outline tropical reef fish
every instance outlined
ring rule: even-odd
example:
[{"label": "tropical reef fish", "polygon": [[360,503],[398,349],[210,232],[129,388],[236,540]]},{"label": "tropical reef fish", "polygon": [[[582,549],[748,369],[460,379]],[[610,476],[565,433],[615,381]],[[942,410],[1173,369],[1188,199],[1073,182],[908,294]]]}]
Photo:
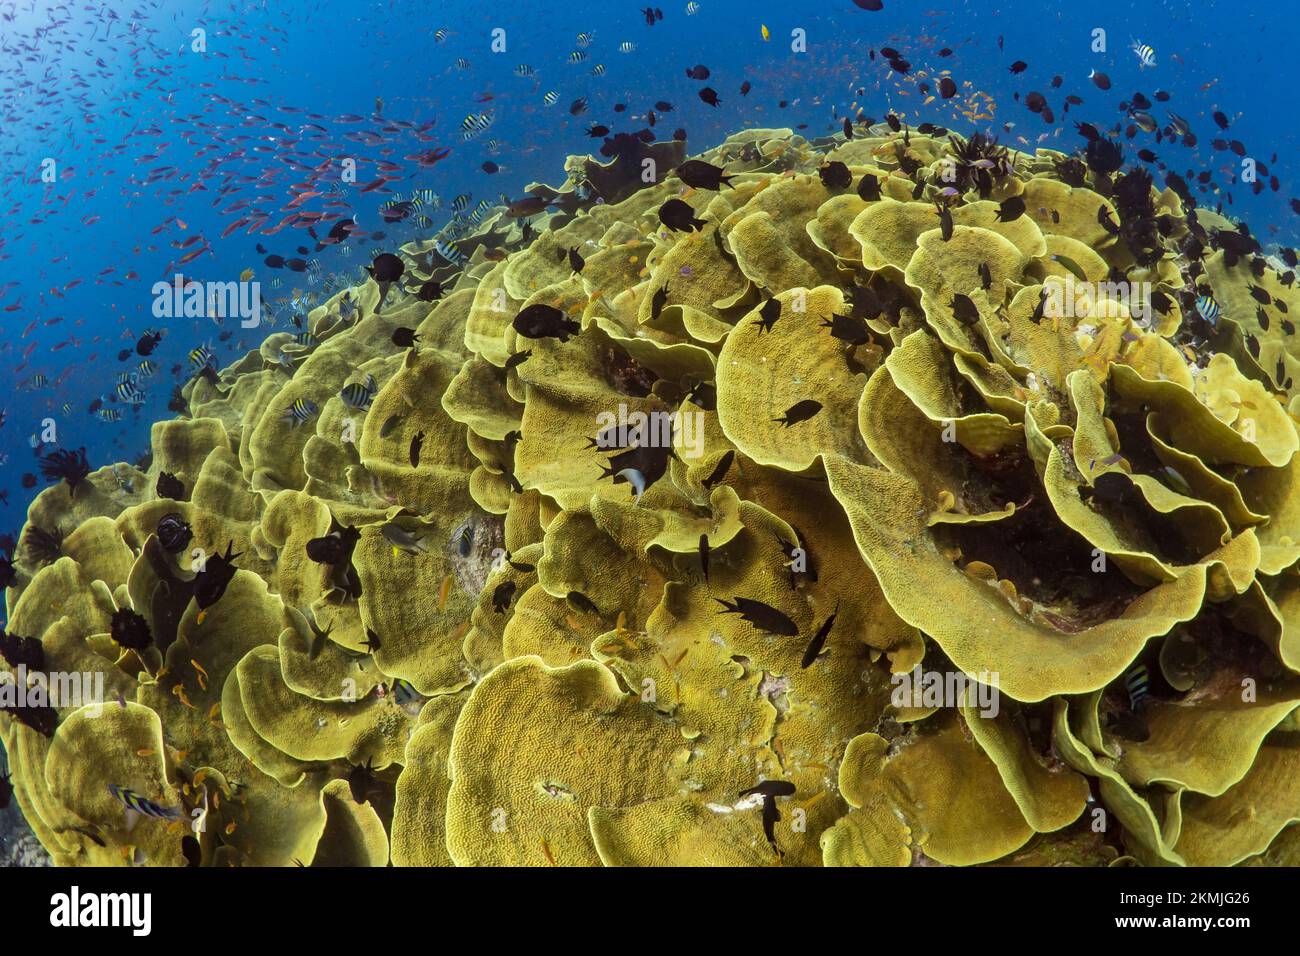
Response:
[{"label": "tropical reef fish", "polygon": [[1220,307],[1217,302],[1212,296],[1206,295],[1202,295],[1197,298],[1196,303],[1196,310],[1203,319],[1212,326],[1216,325],[1221,313]]},{"label": "tropical reef fish", "polygon": [[1144,69],[1156,66],[1156,58],[1154,49],[1149,45],[1133,40],[1131,44],[1131,48],[1139,62],[1139,69]]},{"label": "tropical reef fish", "polygon": [[694,212],[690,205],[679,199],[669,199],[660,206],[658,215],[661,223],[670,229],[676,231],[690,231],[701,230],[706,224],[704,220],[695,217]]},{"label": "tropical reef fish", "polygon": [[738,596],[730,603],[722,599],[716,599],[725,609],[717,613],[730,613],[739,614],[741,618],[760,630],[780,636],[798,636],[798,626],[782,612],[760,601]]},{"label": "tropical reef fish", "polygon": [[762,823],[765,835],[774,852],[781,854],[775,835],[775,826],[782,818],[776,803],[776,798],[793,796],[796,792],[796,786],[788,781],[764,780],[757,785],[740,792],[739,796],[743,798],[753,795],[762,796]]},{"label": "tropical reef fish", "polygon": [[543,303],[536,303],[520,311],[512,321],[512,327],[522,336],[533,339],[557,338],[562,342],[567,342],[570,336],[579,334],[581,330],[579,323],[569,319],[558,309]]},{"label": "tropical reef fish", "polygon": [[183,814],[179,809],[166,807],[147,799],[130,789],[113,784],[108,784],[108,792],[126,807],[128,811],[145,816],[169,820],[176,819]]},{"label": "tropical reef fish", "polygon": [[735,457],[735,450],[728,450],[722,457],[709,476],[702,481],[702,485],[706,490],[710,490],[722,480],[730,469]]},{"label": "tropical reef fish", "polygon": [[372,402],[378,386],[372,374],[368,374],[363,382],[354,382],[344,386],[339,393],[341,398],[346,406],[352,409],[363,411],[368,410]]},{"label": "tropical reef fish", "polygon": [[819,413],[823,409],[823,404],[813,399],[806,399],[796,403],[786,410],[781,417],[772,420],[788,427],[810,419]]},{"label": "tropical reef fish", "polygon": [[207,556],[198,572],[194,582],[194,600],[200,611],[197,617],[198,624],[202,624],[205,618],[206,610],[220,601],[237,570],[233,561],[243,553],[233,553],[233,543],[229,543],[224,554],[214,554]]},{"label": "tropical reef fish", "polygon": [[702,189],[719,190],[724,186],[735,189],[731,182],[732,177],[726,174],[722,168],[700,160],[690,160],[679,165],[675,171],[680,179],[689,186]]},{"label": "tropical reef fish", "polygon": [[284,414],[281,420],[295,428],[309,421],[318,411],[318,406],[310,400],[299,397],[293,400]]},{"label": "tropical reef fish", "polygon": [[838,603],[836,611],[831,614],[818,630],[807,646],[801,662],[801,668],[806,669],[816,660],[822,649],[828,636],[833,628],[838,612]]},{"label": "tropical reef fish", "polygon": [[400,550],[409,555],[415,555],[429,553],[429,548],[422,538],[409,532],[396,523],[390,521],[381,526],[381,533],[393,548],[394,555]]}]

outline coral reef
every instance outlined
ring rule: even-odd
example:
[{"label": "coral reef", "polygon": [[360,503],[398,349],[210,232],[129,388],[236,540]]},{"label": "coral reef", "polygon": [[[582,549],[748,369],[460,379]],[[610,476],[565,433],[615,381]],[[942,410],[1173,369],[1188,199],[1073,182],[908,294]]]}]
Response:
[{"label": "coral reef", "polygon": [[[1080,158],[886,126],[811,142],[786,129],[749,129],[694,158],[726,169],[717,191],[687,187],[675,173],[684,143],[643,144],[608,163],[573,157],[563,188],[530,187],[553,206],[526,231],[499,208],[462,247],[461,266],[416,243],[401,249],[409,290],[363,282],[345,319],[337,297],[310,313],[311,345],[281,330],[230,367],[185,386],[180,419],[155,423],[148,472],[121,464],[133,491],[71,455],[48,466],[64,478],[33,501],[7,598],[10,634],[39,640],[46,670],[102,679],[106,703],[7,706],[0,721],[17,803],[56,865],[869,865],[1293,863],[1300,811],[1300,479],[1293,279],[1234,240],[1237,226],[1130,172],[1094,142]],[[900,677],[938,673],[957,696],[898,698]],[[672,198],[690,205],[685,229],[661,225],[660,208]],[[369,409],[351,407],[340,392],[374,376]],[[1214,295],[1223,316],[1210,326],[1194,312],[1197,295]],[[166,815],[131,812],[109,787],[123,788]],[[411,291],[434,279],[446,293],[433,303]],[[629,439],[618,422],[652,423]]]}]

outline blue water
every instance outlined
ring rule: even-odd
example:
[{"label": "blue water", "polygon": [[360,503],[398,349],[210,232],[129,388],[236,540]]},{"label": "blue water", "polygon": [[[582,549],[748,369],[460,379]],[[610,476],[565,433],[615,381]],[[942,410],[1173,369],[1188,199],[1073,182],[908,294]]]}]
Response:
[{"label": "blue water", "polygon": [[[384,226],[376,208],[394,194],[432,188],[446,203],[462,192],[495,202],[535,181],[562,183],[564,156],[600,147],[585,131],[594,123],[636,132],[659,99],[674,104],[655,129],[664,138],[683,127],[695,152],[746,126],[801,126],[808,137],[834,131],[852,103],[877,120],[891,109],[964,132],[983,127],[1020,149],[1080,147],[1074,120],[1110,127],[1134,91],[1171,93],[1150,111],[1164,125],[1167,108],[1187,118],[1200,143],[1192,150],[1139,133],[1126,155],[1145,145],[1187,179],[1207,168],[1223,192],[1198,194],[1198,201],[1246,219],[1265,245],[1300,243],[1289,198],[1298,194],[1293,62],[1300,34],[1294,17],[1237,3],[1088,3],[1046,13],[1042,4],[886,2],[883,12],[863,12],[848,0],[801,4],[763,0],[701,0],[693,17],[682,0],[661,7],[665,18],[649,28],[635,2],[571,4],[451,2],[73,3],[0,0],[0,323],[6,423],[0,430],[0,534],[17,534],[36,489],[21,488],[24,473],[40,474],[30,439],[48,416],[57,422],[59,448],[85,447],[92,466],[136,458],[148,448],[150,422],[166,416],[171,389],[191,372],[185,355],[200,342],[212,344],[223,366],[270,332],[202,319],[154,320],[152,286],[178,271],[195,280],[232,281],[250,267],[282,319],[290,311],[282,300],[296,287],[320,297],[303,275],[268,269],[254,244],[291,258],[305,244],[326,272],[356,273],[374,252],[413,238],[416,226]],[[273,236],[220,233],[249,209],[221,212],[244,200],[279,221],[306,173],[281,162],[286,156],[311,165],[358,157],[357,185],[298,207],[318,211],[330,197],[347,203],[332,210],[388,237],[356,241],[350,259],[333,247],[317,253],[305,230],[290,226]],[[973,124],[939,101],[923,109],[917,88],[867,51],[893,45],[918,70],[948,69],[996,103],[994,118]],[[149,326],[165,331],[144,403],[111,424],[87,413],[92,399],[112,398],[118,371],[133,370],[141,358],[116,359]],[[1210,146],[1215,136],[1239,140],[1281,183],[1257,196],[1228,180],[1238,157]],[[1051,127],[1012,98],[1035,89],[1047,96],[1057,116]],[[487,109],[496,116],[491,130],[466,143],[459,130],[466,114]],[[437,147],[452,147],[451,155],[426,171],[403,157]],[[379,174],[371,159],[400,165],[382,191],[358,192]],[[1155,48],[1156,66],[1142,70],[1129,45],[1134,38]],[[580,31],[594,35],[583,63],[566,63]],[[1087,79],[1093,69],[1109,74],[1113,88],[1104,94]],[[183,267],[168,266],[206,243],[211,249]],[[1107,31],[1107,52],[1090,50],[1095,28]],[[53,159],[60,179],[43,184],[41,163]],[[706,84],[722,98],[715,109],[696,96]],[[206,53],[190,50],[194,29],[206,30]],[[505,30],[506,52],[490,51],[493,29]],[[707,83],[684,75],[696,63],[713,72]],[[1209,118],[1215,109],[1233,121],[1225,134]],[[805,31],[807,51],[791,50],[793,30]],[[40,389],[19,388],[38,372],[51,383]],[[587,113],[569,116],[568,105],[586,96]],[[426,209],[436,231],[451,213]],[[1085,101],[1064,114],[1062,101],[1068,93]],[[1018,77],[1007,71],[1016,59],[1029,65]],[[480,169],[489,158],[501,167],[494,176]],[[535,76],[515,76],[519,64],[533,66]],[[346,137],[371,132],[373,145]]]}]

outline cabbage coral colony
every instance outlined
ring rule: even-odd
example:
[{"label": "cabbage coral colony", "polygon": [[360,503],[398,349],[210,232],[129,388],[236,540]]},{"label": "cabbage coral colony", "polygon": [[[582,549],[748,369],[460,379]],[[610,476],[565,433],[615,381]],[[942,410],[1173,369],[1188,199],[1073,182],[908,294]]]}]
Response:
[{"label": "cabbage coral colony", "polygon": [[[1295,864],[1300,754],[1293,711],[1300,702],[1300,520],[1292,277],[1241,228],[1121,164],[1103,139],[1076,156],[881,124],[854,136],[807,140],[788,129],[748,129],[686,163],[684,143],[637,143],[608,165],[573,156],[561,189],[536,184],[533,228],[502,207],[462,244],[463,264],[417,242],[311,313],[309,345],[278,331],[233,365],[185,386],[177,419],[154,424],[149,472],[122,465],[86,473],[76,455],[47,464],[68,477],[34,499],[8,591],[7,664],[102,676],[106,703],[9,702],[0,720],[18,804],[57,864],[250,865],[696,865]],[[956,700],[897,696],[903,675],[968,675]],[[673,423],[670,446],[603,432],[610,415]],[[1196,311],[1198,294],[1220,304],[1217,322]],[[654,159],[657,182],[639,181],[643,158]]]}]

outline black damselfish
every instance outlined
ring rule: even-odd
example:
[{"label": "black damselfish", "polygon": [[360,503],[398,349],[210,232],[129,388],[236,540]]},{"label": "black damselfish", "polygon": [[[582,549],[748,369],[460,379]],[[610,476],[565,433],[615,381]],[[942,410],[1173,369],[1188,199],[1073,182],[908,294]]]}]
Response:
[{"label": "black damselfish", "polygon": [[513,329],[524,337],[534,339],[557,338],[562,342],[567,342],[570,336],[579,334],[581,330],[580,324],[567,318],[561,310],[543,303],[536,303],[520,311],[512,322]]}]

